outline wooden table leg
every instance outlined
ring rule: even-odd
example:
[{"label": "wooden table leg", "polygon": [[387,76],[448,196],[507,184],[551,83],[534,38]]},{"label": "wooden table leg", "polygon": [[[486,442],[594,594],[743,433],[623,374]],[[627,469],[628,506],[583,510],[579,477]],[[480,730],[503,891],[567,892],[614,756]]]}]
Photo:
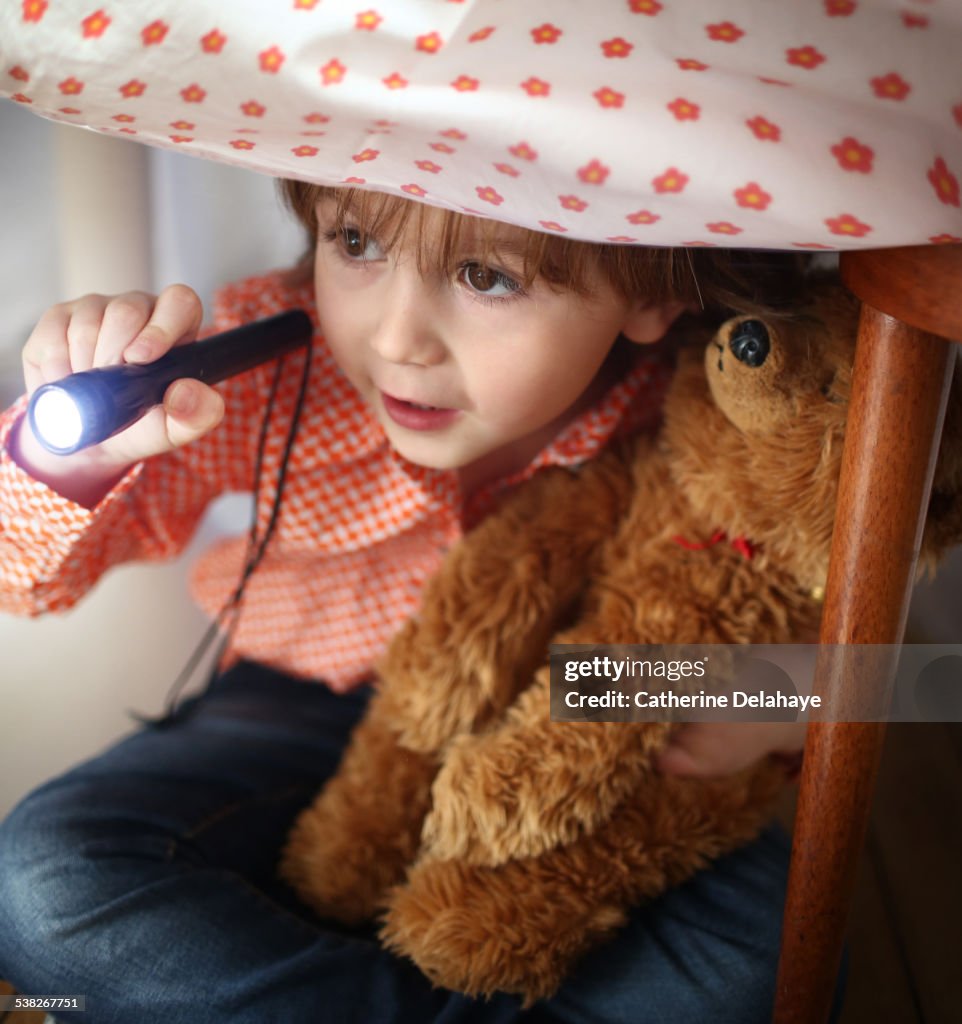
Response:
[{"label": "wooden table leg", "polygon": [[[833,543],[820,640],[824,644],[899,644],[902,639],[955,353],[953,344],[893,319],[865,305],[860,325]],[[775,1024],[822,1024],[830,1012],[860,852],[864,839],[884,733],[884,722],[822,722],[809,725],[798,800],[774,1014]],[[820,671],[815,686],[831,703],[844,680],[828,678]]]}]

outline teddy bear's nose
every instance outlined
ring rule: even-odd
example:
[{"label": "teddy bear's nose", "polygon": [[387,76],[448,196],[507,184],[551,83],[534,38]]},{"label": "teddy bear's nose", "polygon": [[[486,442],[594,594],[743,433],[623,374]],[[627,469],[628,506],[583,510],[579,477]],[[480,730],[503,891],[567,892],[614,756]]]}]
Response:
[{"label": "teddy bear's nose", "polygon": [[738,324],[732,332],[729,341],[729,347],[732,353],[739,361],[752,368],[760,367],[765,361],[770,351],[770,340],[768,331],[764,323],[758,320],[749,319]]}]

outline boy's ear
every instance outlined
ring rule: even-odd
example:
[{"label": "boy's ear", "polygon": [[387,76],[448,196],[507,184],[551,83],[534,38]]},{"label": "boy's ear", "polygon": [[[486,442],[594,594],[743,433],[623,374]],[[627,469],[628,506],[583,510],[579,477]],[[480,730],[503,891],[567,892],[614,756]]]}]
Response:
[{"label": "boy's ear", "polygon": [[621,333],[631,341],[640,344],[646,344],[660,341],[677,317],[686,310],[685,303],[674,301],[661,304],[647,304],[639,301],[629,311],[622,328]]}]

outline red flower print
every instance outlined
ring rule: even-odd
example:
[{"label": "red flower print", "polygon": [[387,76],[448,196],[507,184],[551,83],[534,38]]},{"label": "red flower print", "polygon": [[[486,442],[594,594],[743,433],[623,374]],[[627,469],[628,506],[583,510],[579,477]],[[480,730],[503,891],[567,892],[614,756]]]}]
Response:
[{"label": "red flower print", "polygon": [[619,108],[623,106],[625,98],[624,94],[612,89],[608,87],[602,87],[592,94],[602,108]]},{"label": "red flower print", "polygon": [[367,148],[352,156],[352,160],[357,163],[370,161],[376,159],[379,155],[379,150]]},{"label": "red flower print", "polygon": [[549,23],[545,23],[535,28],[531,29],[531,34],[535,44],[554,44],[562,36],[562,30]]},{"label": "red flower print", "polygon": [[723,22],[706,25],[705,29],[710,39],[721,42],[730,43],[736,43],[745,33],[738,26],[728,20]]},{"label": "red flower print", "polygon": [[147,87],[145,83],[136,79],[132,79],[123,85],[118,90],[124,98],[136,98],[142,96]]},{"label": "red flower print", "polygon": [[647,225],[655,223],[660,219],[660,215],[655,214],[647,210],[639,210],[625,216],[626,220],[633,224],[640,225]]},{"label": "red flower print", "polygon": [[454,89],[461,92],[476,91],[480,84],[478,79],[462,74],[457,77],[451,84]]},{"label": "red flower print", "polygon": [[471,34],[468,38],[468,42],[472,43],[482,41],[490,37],[495,32],[495,27],[491,26],[487,26]]},{"label": "red flower print", "polygon": [[807,69],[813,69],[825,61],[827,59],[813,46],[807,45],[799,48],[789,48],[785,51],[787,63]]},{"label": "red flower print", "polygon": [[136,118],[134,116],[127,114],[116,114],[118,115],[113,115],[112,119],[120,123],[132,123],[136,121]]},{"label": "red flower print", "polygon": [[294,0],[293,5],[294,9],[310,10],[317,6],[320,0]]},{"label": "red flower print", "polygon": [[773,197],[768,193],[756,182],[749,182],[744,187],[734,190],[734,198],[739,206],[757,210],[766,210]]},{"label": "red flower print", "polygon": [[12,94],[10,98],[15,102],[23,104],[32,104],[33,100],[29,97],[22,93],[18,93]]},{"label": "red flower print", "polygon": [[582,212],[589,204],[576,196],[570,195],[560,195],[558,198],[563,208],[577,212]]},{"label": "red flower print", "polygon": [[250,100],[240,105],[240,109],[245,116],[256,117],[262,117],[266,111],[266,107],[254,100]]},{"label": "red flower print", "polygon": [[461,141],[466,140],[468,136],[463,132],[455,128],[450,128],[437,133],[444,137],[452,140]]},{"label": "red flower print", "polygon": [[657,0],[628,0],[629,10],[633,13],[641,14],[649,16],[656,16],[663,9],[663,5]]},{"label": "red flower print", "polygon": [[437,31],[416,37],[415,46],[416,50],[428,53],[435,53],[443,46],[443,40]]},{"label": "red flower print", "polygon": [[874,156],[874,151],[869,147],[864,145],[852,137],[845,137],[837,144],[831,147],[831,151],[842,169],[864,173],[871,173]]},{"label": "red flower print", "polygon": [[609,168],[600,163],[597,159],[593,159],[586,165],[578,169],[577,174],[578,178],[583,182],[590,184],[598,185],[603,184],[610,172]]},{"label": "red flower print", "polygon": [[367,179],[360,177],[350,176],[343,179],[342,178],[342,182],[346,184],[365,184]]},{"label": "red flower print", "polygon": [[185,102],[198,103],[204,101],[207,92],[196,83],[188,86],[180,91],[180,95]]},{"label": "red flower print", "polygon": [[616,236],[607,236],[606,241],[614,243],[630,243],[638,241],[634,236],[618,235]]},{"label": "red flower print", "polygon": [[700,115],[700,107],[696,104],[690,102],[683,98],[679,97],[666,105],[677,120],[697,120]]},{"label": "red flower print", "polygon": [[902,22],[906,28],[927,28],[929,25],[929,19],[925,16],[912,13],[908,11],[904,11],[901,15]]},{"label": "red flower print", "polygon": [[275,45],[259,53],[258,59],[260,70],[267,73],[277,73],[285,60],[285,56],[278,46]]},{"label": "red flower print", "polygon": [[330,117],[318,112],[313,112],[304,116],[303,120],[307,123],[312,124],[324,124],[330,122]]},{"label": "red flower print", "polygon": [[172,142],[177,143],[188,143],[193,141],[193,138],[189,136],[177,135],[170,135],[169,137]]},{"label": "red flower print", "polygon": [[322,85],[326,86],[340,83],[346,75],[347,68],[336,58],[329,61],[319,69]]},{"label": "red flower print", "polygon": [[781,131],[779,126],[769,121],[760,115],[745,121],[745,123],[758,139],[765,141],[779,141],[781,137]]},{"label": "red flower print", "polygon": [[509,152],[517,158],[529,161],[533,161],[537,159],[538,153],[526,142],[521,142],[513,146],[509,147]]},{"label": "red flower print", "polygon": [[227,41],[227,37],[216,28],[210,31],[201,38],[200,42],[202,50],[207,53],[219,54],[223,49]]},{"label": "red flower print", "polygon": [[952,235],[945,233],[929,237],[928,241],[933,244],[951,244],[962,243],[962,237]]},{"label": "red flower print", "polygon": [[904,100],[911,90],[911,86],[896,72],[891,72],[883,76],[872,78],[870,83],[876,96],[882,99],[889,99],[897,101]]},{"label": "red flower print", "polygon": [[715,243],[707,242],[703,240],[691,240],[689,241],[682,241],[681,246],[688,248],[700,248],[715,247]]},{"label": "red flower print", "polygon": [[765,84],[784,87],[791,87],[791,83],[783,80],[762,76],[757,76],[759,81]]},{"label": "red flower print", "polygon": [[84,83],[72,76],[58,83],[58,89],[65,95],[76,95],[83,91]]},{"label": "red flower print", "polygon": [[479,198],[484,201],[496,205],[500,205],[503,201],[503,197],[492,187],[487,186],[483,187],[476,187],[475,190]]},{"label": "red flower print", "polygon": [[952,108],[953,117],[957,125],[962,129],[962,103],[959,103]]},{"label": "red flower print", "polygon": [[600,45],[603,53],[606,58],[627,58],[634,47],[631,43],[620,37],[616,37],[609,40],[603,41]]},{"label": "red flower print", "polygon": [[847,17],[854,13],[857,5],[855,0],[824,0],[824,6],[827,15],[831,17]]},{"label": "red flower print", "polygon": [[567,228],[555,221],[540,220],[539,222],[540,226],[549,231],[566,232]]},{"label": "red flower print", "polygon": [[369,10],[356,14],[355,28],[359,30],[374,31],[382,23],[383,19],[375,10]]},{"label": "red flower print", "polygon": [[81,21],[83,38],[101,37],[112,21],[101,8]]},{"label": "red flower print", "polygon": [[681,70],[705,71],[710,66],[696,59],[686,58],[676,58],[676,63]]},{"label": "red flower print", "polygon": [[496,170],[505,175],[513,177],[518,177],[521,172],[511,165],[506,163],[494,163],[493,165]]},{"label": "red flower print", "polygon": [[825,219],[825,223],[833,234],[855,237],[864,237],[872,230],[871,226],[860,221],[851,214],[845,213],[835,217]]},{"label": "red flower print", "polygon": [[550,83],[534,77],[532,77],[521,83],[521,88],[525,90],[531,97],[545,97],[549,95],[551,87]]},{"label": "red flower print", "polygon": [[456,152],[455,148],[446,143],[439,142],[429,143],[429,147],[433,150],[445,154],[451,154]]},{"label": "red flower print", "polygon": [[23,82],[29,81],[29,74],[25,69],[18,65],[16,65],[8,70],[8,74],[16,80]]},{"label": "red flower print", "polygon": [[39,22],[42,18],[48,6],[47,0],[23,0],[22,7],[22,20],[26,22]]},{"label": "red flower print", "polygon": [[960,189],[958,180],[949,169],[944,159],[940,155],[927,173],[927,179],[932,186],[939,200],[947,205],[960,206]]},{"label": "red flower print", "polygon": [[319,151],[317,146],[302,144],[291,149],[291,152],[298,157],[309,157],[316,156]]},{"label": "red flower print", "polygon": [[791,242],[792,246],[796,248],[820,250],[827,250],[833,247],[821,243],[811,242],[805,242],[801,243],[795,242]]},{"label": "red flower print", "polygon": [[256,144],[250,140],[244,139],[238,139],[229,141],[230,146],[238,150],[252,150]]},{"label": "red flower print", "polygon": [[143,28],[141,32],[142,41],[144,46],[155,45],[161,43],[169,30],[169,26],[162,21],[156,20]]},{"label": "red flower print", "polygon": [[657,193],[663,193],[670,192],[673,193],[680,192],[685,188],[690,178],[674,167],[670,167],[662,174],[652,180],[652,185]]},{"label": "red flower print", "polygon": [[176,130],[182,132],[195,130],[196,126],[193,122],[189,122],[184,120],[179,120],[170,123],[170,126]]},{"label": "red flower print", "polygon": [[428,194],[427,191],[417,184],[406,184],[401,186],[401,191],[417,197],[423,197]]},{"label": "red flower print", "polygon": [[382,80],[384,85],[388,88],[393,90],[405,88],[410,82],[396,71]]},{"label": "red flower print", "polygon": [[741,233],[743,229],[726,221],[706,223],[708,230],[714,233],[733,235]]},{"label": "red flower print", "polygon": [[442,169],[442,167],[433,161],[429,160],[419,160],[414,163],[420,170],[430,173],[439,173]]},{"label": "red flower print", "polygon": [[82,112],[80,109],[71,107],[62,107],[57,109],[61,113],[69,115],[74,115],[79,114]]}]

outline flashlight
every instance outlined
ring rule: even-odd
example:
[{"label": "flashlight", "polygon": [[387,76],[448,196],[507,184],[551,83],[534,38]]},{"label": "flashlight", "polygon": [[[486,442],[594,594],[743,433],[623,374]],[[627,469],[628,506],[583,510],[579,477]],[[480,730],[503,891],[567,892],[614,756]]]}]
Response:
[{"label": "flashlight", "polygon": [[312,324],[304,310],[292,310],[223,332],[202,341],[175,347],[159,359],[149,364],[123,364],[76,373],[38,388],[28,405],[28,417],[33,433],[43,447],[54,454],[67,455],[103,441],[129,426],[162,401],[167,388],[176,380],[187,377],[212,385],[286,353],[311,340]]}]

